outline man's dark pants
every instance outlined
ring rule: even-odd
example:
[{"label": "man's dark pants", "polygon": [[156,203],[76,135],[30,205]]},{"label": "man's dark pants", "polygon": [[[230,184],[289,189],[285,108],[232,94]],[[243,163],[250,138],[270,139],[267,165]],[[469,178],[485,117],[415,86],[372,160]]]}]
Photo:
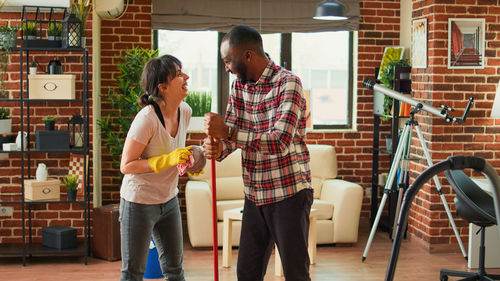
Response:
[{"label": "man's dark pants", "polygon": [[307,249],[308,243],[309,221],[310,210],[313,200],[313,192],[309,189],[299,191],[296,195],[279,202],[259,206],[245,197],[241,235],[237,266],[238,281],[254,281],[263,280],[267,267],[274,243],[277,244],[283,267],[285,280],[290,281],[310,281],[309,268],[310,262]]}]

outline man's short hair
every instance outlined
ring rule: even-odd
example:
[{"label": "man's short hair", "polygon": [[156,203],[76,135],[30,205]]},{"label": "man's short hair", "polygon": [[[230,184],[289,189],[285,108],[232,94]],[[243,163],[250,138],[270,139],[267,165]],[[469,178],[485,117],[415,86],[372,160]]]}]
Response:
[{"label": "man's short hair", "polygon": [[246,25],[239,25],[234,27],[223,37],[222,41],[229,41],[230,46],[234,46],[243,50],[248,49],[252,50],[259,54],[264,56],[262,38],[260,34],[257,30],[250,26]]}]

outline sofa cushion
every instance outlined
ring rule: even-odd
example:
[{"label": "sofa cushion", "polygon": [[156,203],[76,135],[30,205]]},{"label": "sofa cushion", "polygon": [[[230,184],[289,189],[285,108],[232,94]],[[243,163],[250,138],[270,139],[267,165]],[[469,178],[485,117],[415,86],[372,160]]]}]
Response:
[{"label": "sofa cushion", "polygon": [[335,149],[333,146],[327,145],[307,145],[310,154],[310,158],[311,176],[323,179],[328,178],[337,178],[337,159]]},{"label": "sofa cushion", "polygon": [[332,219],[334,206],[333,205],[333,204],[327,201],[316,199],[313,202],[313,203],[311,208],[316,209],[316,216],[317,220],[327,220]]},{"label": "sofa cushion", "polygon": [[244,187],[243,180],[241,176],[237,177],[219,178],[216,179],[216,196],[217,200],[227,200],[244,199],[244,195],[243,188]]},{"label": "sofa cushion", "polygon": [[[241,149],[237,149],[222,161],[216,161],[216,178],[235,177],[242,177]],[[196,180],[201,180],[210,181],[211,175],[211,161],[206,161],[206,164],[204,168],[204,173],[196,176],[189,175],[189,179]]]},{"label": "sofa cushion", "polygon": [[315,199],[319,199],[321,194],[321,189],[323,182],[323,180],[317,177],[312,177],[311,180],[314,191],[313,194],[313,198]]},{"label": "sofa cushion", "polygon": [[223,215],[224,211],[236,208],[242,208],[244,204],[244,200],[242,199],[238,200],[223,200],[217,201],[217,217],[218,221],[223,221]]}]

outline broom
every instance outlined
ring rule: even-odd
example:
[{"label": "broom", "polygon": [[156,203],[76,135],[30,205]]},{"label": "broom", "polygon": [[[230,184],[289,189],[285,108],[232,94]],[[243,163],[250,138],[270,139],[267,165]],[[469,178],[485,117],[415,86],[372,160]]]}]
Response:
[{"label": "broom", "polygon": [[213,240],[213,256],[214,276],[214,280],[217,281],[219,280],[218,271],[218,244],[217,225],[217,221],[216,198],[216,172],[215,159],[211,159],[211,176],[212,208],[212,218]]}]

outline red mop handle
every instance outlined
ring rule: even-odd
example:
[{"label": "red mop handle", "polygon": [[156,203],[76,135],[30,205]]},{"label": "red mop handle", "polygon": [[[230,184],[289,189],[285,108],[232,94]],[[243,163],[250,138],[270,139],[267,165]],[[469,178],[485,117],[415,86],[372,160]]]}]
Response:
[{"label": "red mop handle", "polygon": [[213,238],[213,254],[214,276],[214,280],[217,281],[219,280],[218,275],[218,244],[217,225],[217,221],[216,198],[216,170],[215,159],[211,159],[211,177],[212,205],[212,216]]}]

